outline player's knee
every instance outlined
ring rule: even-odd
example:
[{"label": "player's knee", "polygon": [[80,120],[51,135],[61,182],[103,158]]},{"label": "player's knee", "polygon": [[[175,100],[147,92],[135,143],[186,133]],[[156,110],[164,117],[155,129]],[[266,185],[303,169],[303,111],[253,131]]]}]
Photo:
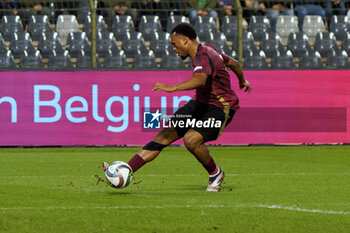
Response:
[{"label": "player's knee", "polygon": [[161,144],[165,145],[169,145],[170,144],[175,140],[177,139],[177,134],[175,135],[174,133],[166,132],[163,131],[161,132],[155,137],[153,141],[154,141]]},{"label": "player's knee", "polygon": [[196,135],[191,133],[187,133],[184,137],[184,144],[186,147],[188,149],[192,151],[201,144],[201,138]]}]

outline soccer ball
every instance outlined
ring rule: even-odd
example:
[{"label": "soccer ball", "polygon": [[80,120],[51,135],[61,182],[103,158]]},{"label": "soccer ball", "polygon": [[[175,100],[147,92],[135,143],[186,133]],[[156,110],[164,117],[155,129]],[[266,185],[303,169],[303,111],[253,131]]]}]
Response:
[{"label": "soccer ball", "polygon": [[108,166],[105,172],[105,175],[112,187],[117,188],[123,188],[128,186],[132,180],[133,178],[132,170],[128,164],[120,161],[115,161],[117,162],[114,162]]}]

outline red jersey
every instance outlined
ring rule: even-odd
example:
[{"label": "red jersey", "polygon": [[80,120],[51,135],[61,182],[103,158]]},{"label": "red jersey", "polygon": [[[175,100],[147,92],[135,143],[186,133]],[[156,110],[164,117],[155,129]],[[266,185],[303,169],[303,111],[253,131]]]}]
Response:
[{"label": "red jersey", "polygon": [[202,103],[211,104],[223,109],[226,108],[230,108],[234,110],[239,110],[239,101],[237,96],[231,88],[230,77],[225,65],[229,62],[230,57],[227,55],[217,50],[214,46],[210,45],[205,45],[199,44],[195,59],[193,61],[192,68],[194,74],[198,72],[201,73],[205,73],[209,76],[205,85],[196,89],[196,93],[193,99],[197,100],[197,101]]}]

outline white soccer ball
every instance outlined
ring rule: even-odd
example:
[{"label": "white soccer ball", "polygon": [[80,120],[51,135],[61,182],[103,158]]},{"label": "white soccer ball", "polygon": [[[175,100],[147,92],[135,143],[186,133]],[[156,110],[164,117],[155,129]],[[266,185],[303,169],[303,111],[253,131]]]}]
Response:
[{"label": "white soccer ball", "polygon": [[130,166],[126,163],[119,161],[115,161],[117,162],[114,162],[108,166],[105,172],[105,175],[107,179],[114,188],[123,188],[128,186],[132,180],[133,178],[132,170]]}]

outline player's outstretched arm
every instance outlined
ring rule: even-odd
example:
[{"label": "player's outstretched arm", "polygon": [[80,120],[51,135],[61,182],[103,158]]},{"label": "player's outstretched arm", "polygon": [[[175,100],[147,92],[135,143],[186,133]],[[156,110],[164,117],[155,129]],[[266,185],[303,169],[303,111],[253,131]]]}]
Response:
[{"label": "player's outstretched arm", "polygon": [[243,91],[250,93],[252,92],[252,88],[248,81],[245,79],[241,68],[239,62],[232,58],[230,58],[230,59],[226,66],[230,68],[236,75],[239,81],[239,82],[240,89],[247,88]]},{"label": "player's outstretched arm", "polygon": [[191,90],[205,85],[208,77],[209,76],[205,73],[195,73],[193,77],[189,79],[184,82],[180,83],[176,85],[171,86],[164,84],[160,83],[156,83],[153,88],[152,91],[158,92],[161,91],[171,92],[187,90]]}]

